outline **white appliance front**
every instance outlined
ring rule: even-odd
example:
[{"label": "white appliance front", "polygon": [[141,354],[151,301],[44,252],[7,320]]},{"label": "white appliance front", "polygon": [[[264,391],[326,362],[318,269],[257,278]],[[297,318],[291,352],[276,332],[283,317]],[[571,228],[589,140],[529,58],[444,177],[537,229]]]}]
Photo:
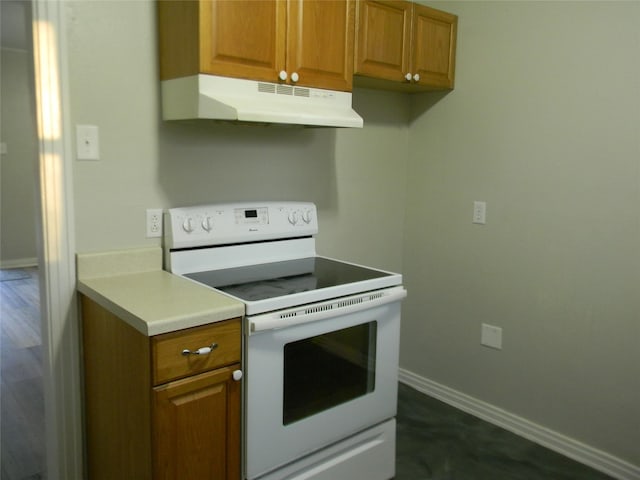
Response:
[{"label": "white appliance front", "polygon": [[[250,480],[261,478],[280,478],[276,469],[290,470],[292,462],[311,456],[322,458],[322,448],[330,455],[331,445],[393,418],[396,413],[400,318],[400,300],[391,295],[392,300],[350,305],[341,313],[339,307],[330,318],[271,329],[248,332],[246,354],[246,477]],[[362,465],[363,479],[378,479],[381,472],[368,472],[366,465]],[[386,434],[383,438],[390,438],[387,450],[394,451],[394,434]],[[320,304],[307,306],[311,312],[320,312],[324,307]],[[355,446],[351,456],[358,456]],[[363,452],[363,463],[368,460]],[[317,478],[310,475],[299,478]]]}]

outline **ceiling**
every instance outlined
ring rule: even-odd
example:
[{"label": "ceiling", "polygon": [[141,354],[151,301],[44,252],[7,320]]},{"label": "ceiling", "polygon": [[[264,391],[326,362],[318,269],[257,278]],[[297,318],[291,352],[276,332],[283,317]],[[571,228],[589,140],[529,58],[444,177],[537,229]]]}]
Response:
[{"label": "ceiling", "polygon": [[29,48],[30,43],[29,34],[29,23],[31,15],[31,4],[30,0],[0,0],[0,44],[2,48],[8,48],[25,50]]}]

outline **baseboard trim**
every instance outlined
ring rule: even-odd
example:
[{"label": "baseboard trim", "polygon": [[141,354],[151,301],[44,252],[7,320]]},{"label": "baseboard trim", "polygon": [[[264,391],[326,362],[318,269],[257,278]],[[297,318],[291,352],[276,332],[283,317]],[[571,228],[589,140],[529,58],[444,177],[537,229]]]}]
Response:
[{"label": "baseboard trim", "polygon": [[34,257],[32,258],[26,258],[6,260],[0,260],[0,268],[3,269],[20,268],[33,267],[38,265],[38,260]]},{"label": "baseboard trim", "polygon": [[636,466],[614,456],[523,418],[446,386],[404,369],[399,369],[399,381],[426,394],[468,413],[559,453],[613,477],[620,480],[640,480],[640,466]]}]

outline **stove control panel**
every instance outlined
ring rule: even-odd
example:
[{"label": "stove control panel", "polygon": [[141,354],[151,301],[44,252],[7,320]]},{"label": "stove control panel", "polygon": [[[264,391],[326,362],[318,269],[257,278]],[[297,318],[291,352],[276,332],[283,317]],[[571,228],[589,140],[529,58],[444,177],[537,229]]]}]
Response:
[{"label": "stove control panel", "polygon": [[169,209],[165,214],[165,246],[172,249],[211,246],[225,244],[236,244],[259,241],[283,239],[316,235],[318,231],[317,212],[315,204],[308,202],[258,202],[256,203],[235,203],[206,205]]}]

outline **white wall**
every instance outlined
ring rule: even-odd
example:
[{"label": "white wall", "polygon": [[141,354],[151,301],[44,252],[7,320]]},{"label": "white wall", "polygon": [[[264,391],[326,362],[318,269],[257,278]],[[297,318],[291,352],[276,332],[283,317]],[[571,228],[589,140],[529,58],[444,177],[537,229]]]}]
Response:
[{"label": "white wall", "polygon": [[320,253],[396,270],[401,268],[402,231],[404,214],[408,134],[409,100],[401,94],[361,90],[354,93],[354,106],[365,118],[365,129],[317,129],[232,125],[210,122],[167,123],[160,120],[159,90],[155,25],[155,1],[94,1],[90,2],[67,2],[71,106],[72,124],[96,124],[100,130],[101,161],[95,162],[74,162],[74,174],[77,244],[79,251],[94,251],[157,244],[158,240],[145,238],[145,208],[172,207],[199,203],[247,200],[295,199],[315,201],[319,207],[320,229],[318,248]]},{"label": "white wall", "polygon": [[[401,366],[411,371],[588,444],[640,466],[640,128],[640,2],[445,2],[430,4],[460,15],[456,90],[422,114],[416,112],[410,133],[410,156],[404,272],[410,294],[406,302],[402,338]],[[480,329],[483,322],[503,327],[503,350],[493,350],[480,346]],[[487,201],[487,225],[480,226],[471,223],[473,200]],[[423,98],[413,103],[424,110],[430,100]]]},{"label": "white wall", "polygon": [[37,151],[34,96],[32,84],[33,70],[31,66],[31,55],[25,50],[2,48],[0,52],[1,62],[1,89],[0,96],[1,100],[0,141],[6,145],[6,154],[0,155],[0,267],[11,267],[33,265],[37,262],[36,237],[36,175]]},{"label": "white wall", "polygon": [[[404,308],[401,366],[635,463],[640,465],[638,420],[639,412],[640,269],[639,86],[639,3],[593,2],[448,2],[433,5],[460,14],[457,89],[436,102],[433,95],[410,96],[356,89],[353,106],[366,118],[364,130],[302,129],[238,126],[213,123],[166,123],[159,120],[154,3],[150,1],[65,2],[67,13],[72,124],[96,124],[100,129],[101,161],[74,163],[77,250],[91,251],[159,244],[144,237],[144,209],[197,203],[254,199],[310,199],[320,208],[320,253],[404,272],[409,295]],[[488,350],[479,344],[482,321],[504,328],[504,350]],[[484,228],[470,224],[472,200],[488,201],[488,223]]]}]

